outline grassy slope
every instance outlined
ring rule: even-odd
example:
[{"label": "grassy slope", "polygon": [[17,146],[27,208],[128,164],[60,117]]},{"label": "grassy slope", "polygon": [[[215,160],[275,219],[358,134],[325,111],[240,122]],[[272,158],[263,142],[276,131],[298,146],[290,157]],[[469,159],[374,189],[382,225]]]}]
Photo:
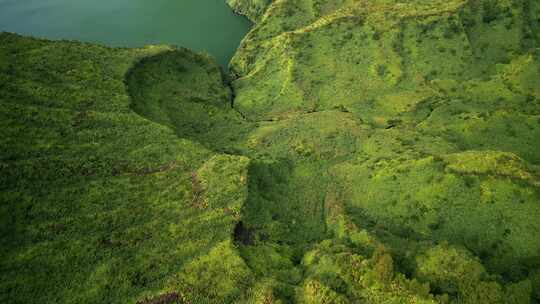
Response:
[{"label": "grassy slope", "polygon": [[[143,118],[132,111],[124,79],[130,68],[140,61],[163,56],[188,60],[191,64],[182,73],[198,76],[198,82],[184,84],[183,90],[197,89],[201,86],[212,87],[216,96],[227,96],[230,92],[223,86],[218,66],[204,57],[166,47],[150,47],[143,49],[110,49],[93,45],[69,42],[49,42],[5,34],[0,34],[0,69],[1,177],[1,213],[0,302],[8,303],[133,303],[148,296],[170,291],[197,294],[188,283],[182,284],[182,291],[174,285],[182,281],[193,282],[193,275],[183,269],[197,266],[197,260],[207,259],[214,255],[228,255],[227,263],[235,265],[230,278],[218,274],[207,281],[232,285],[227,290],[212,286],[206,291],[224,297],[238,294],[239,287],[229,282],[247,279],[245,266],[230,246],[235,219],[245,199],[246,187],[238,180],[246,180],[247,159],[213,152],[197,142],[178,138],[173,130]],[[166,63],[159,68],[166,70],[179,66]]]},{"label": "grassy slope", "polygon": [[39,41],[3,33],[0,51],[0,99],[3,127],[1,168],[2,172],[2,251],[0,295],[8,302],[115,302],[186,303],[527,303],[540,301],[540,223],[539,155],[540,115],[539,7],[534,0],[441,1],[327,1],[305,0],[264,1],[236,0],[229,3],[258,22],[232,61],[234,109],[218,68],[205,57],[183,50],[158,47],[134,50],[108,49],[86,44]]},{"label": "grassy slope", "polygon": [[[303,182],[311,186],[306,192],[300,188],[285,199],[273,199],[277,205],[302,193],[303,207],[312,204],[315,198],[309,191],[324,191],[322,212],[316,203],[308,212],[319,212],[327,221],[325,232],[317,235],[318,240],[337,237],[362,252],[359,248],[380,246],[393,257],[395,270],[428,283],[435,294],[447,293],[451,301],[470,303],[512,303],[511,296],[503,295],[521,287],[519,302],[539,301],[538,294],[533,296],[525,289],[539,290],[540,242],[537,235],[540,230],[539,150],[540,146],[540,73],[538,23],[540,8],[535,1],[291,1],[273,1],[244,41],[230,65],[234,75],[235,107],[246,118],[263,126],[252,132],[248,141],[254,148],[292,163],[286,189],[295,184],[296,169],[304,173]],[[335,297],[380,299],[359,295],[345,279],[347,271],[330,266],[316,283],[325,285],[317,293],[306,286],[312,266],[303,261],[300,268],[305,273],[299,280],[290,272],[285,283],[304,287],[294,292],[298,301],[311,292],[324,296],[336,292]],[[260,229],[260,248],[288,243],[285,236],[273,243],[275,219],[253,219],[254,230]],[[450,259],[456,269],[438,269],[438,259]],[[301,226],[293,232],[310,231],[307,242],[313,245],[315,229]],[[258,275],[283,281],[283,275],[266,270]],[[268,250],[249,255],[247,261],[264,260]],[[304,210],[297,208],[304,225],[312,223]],[[298,227],[295,212],[291,210],[289,227]],[[430,267],[431,275],[421,274],[425,267]],[[448,276],[445,283],[438,280],[437,275]],[[336,277],[347,282],[334,286]],[[275,294],[288,294],[277,286]],[[247,207],[261,204],[248,200]],[[476,262],[474,269],[463,265]],[[255,213],[246,208],[248,218]]]}]

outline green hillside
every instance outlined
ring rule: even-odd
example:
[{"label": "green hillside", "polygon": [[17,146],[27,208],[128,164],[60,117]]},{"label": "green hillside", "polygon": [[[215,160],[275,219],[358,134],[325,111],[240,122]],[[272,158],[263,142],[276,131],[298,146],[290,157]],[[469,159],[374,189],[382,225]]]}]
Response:
[{"label": "green hillside", "polygon": [[170,46],[150,46],[140,49],[117,49],[76,42],[39,40],[6,33],[0,36],[0,303],[256,303],[440,303],[473,304],[540,303],[540,18],[540,2],[533,0],[228,0],[229,5],[255,22],[230,64],[229,76],[209,56]]}]

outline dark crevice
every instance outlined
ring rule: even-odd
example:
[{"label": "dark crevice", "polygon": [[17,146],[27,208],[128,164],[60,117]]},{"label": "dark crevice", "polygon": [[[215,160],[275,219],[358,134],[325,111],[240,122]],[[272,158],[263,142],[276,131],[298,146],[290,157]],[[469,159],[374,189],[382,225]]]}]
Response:
[{"label": "dark crevice", "polygon": [[233,110],[240,115],[243,120],[250,123],[253,123],[253,121],[248,118],[247,117],[245,114],[235,107],[236,93],[234,86],[233,87],[232,82],[228,82],[227,85],[231,93],[230,105]]},{"label": "dark crevice", "polygon": [[244,226],[243,221],[239,221],[234,228],[233,237],[234,240],[237,245],[253,245],[254,243],[254,231]]},{"label": "dark crevice", "polygon": [[[326,181],[319,165],[269,157],[270,159],[253,159],[248,170],[248,196],[231,236],[241,256],[256,275],[263,277],[268,275],[274,277],[291,290],[300,283],[303,272],[301,262],[306,250],[315,243],[327,237],[327,231],[324,210],[324,189]],[[125,81],[131,100],[131,106],[134,111],[143,117],[171,128],[179,138],[185,138],[202,144],[215,152],[251,156],[255,151],[248,151],[235,148],[237,144],[242,144],[254,124],[235,106],[236,94],[233,84],[221,75],[219,81],[206,87],[189,82],[190,73],[208,73],[211,78],[216,69],[208,68],[208,63],[184,49],[160,54],[142,60],[129,71]],[[260,260],[269,265],[276,262],[271,259],[279,255],[292,273],[300,274],[291,279],[281,278],[278,272],[260,269]],[[203,208],[203,192],[196,175],[192,175],[193,207]],[[145,303],[166,303],[175,296],[167,294],[153,299],[147,299]],[[145,173],[159,172],[169,167],[162,167]],[[274,255],[260,254],[266,250],[275,251]],[[292,293],[284,292],[284,296],[293,297]],[[209,110],[214,110],[214,115],[208,116]],[[199,92],[204,89],[210,90],[211,93]],[[317,112],[298,114],[309,115]]]}]

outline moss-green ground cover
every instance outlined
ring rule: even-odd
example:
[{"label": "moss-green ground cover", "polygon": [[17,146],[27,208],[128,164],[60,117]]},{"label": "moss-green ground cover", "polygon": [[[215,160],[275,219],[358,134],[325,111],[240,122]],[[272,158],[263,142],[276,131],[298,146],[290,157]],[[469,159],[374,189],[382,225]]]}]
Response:
[{"label": "moss-green ground cover", "polygon": [[140,49],[113,49],[73,42],[50,42],[6,34],[0,34],[1,207],[0,300],[9,303],[522,303],[540,303],[540,5],[534,0],[481,0],[409,1],[385,0],[299,0],[265,1],[237,0],[228,4],[257,22],[231,62],[231,76],[224,76],[212,59],[186,50],[163,46]]}]

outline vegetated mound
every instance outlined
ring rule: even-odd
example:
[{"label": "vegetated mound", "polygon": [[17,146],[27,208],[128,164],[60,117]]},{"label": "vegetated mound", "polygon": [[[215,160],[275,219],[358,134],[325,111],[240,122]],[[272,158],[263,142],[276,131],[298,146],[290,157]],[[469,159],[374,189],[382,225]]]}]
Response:
[{"label": "vegetated mound", "polygon": [[226,87],[219,69],[209,58],[185,50],[162,47],[128,50],[65,42],[46,42],[3,33],[0,51],[0,101],[5,135],[2,140],[2,210],[2,270],[0,293],[6,302],[288,303],[539,303],[540,291],[540,118],[539,3],[526,0],[393,1],[303,0],[264,1],[236,0],[228,3],[257,22],[240,47],[231,64],[232,92]]},{"label": "vegetated mound", "polygon": [[[249,281],[249,269],[233,248],[232,236],[239,212],[247,194],[246,180],[248,158],[219,154],[194,141],[178,137],[175,130],[139,116],[131,108],[131,100],[124,82],[127,73],[134,66],[163,57],[162,73],[174,74],[169,68],[181,69],[182,65],[170,65],[167,57],[181,57],[194,71],[207,71],[207,75],[182,84],[177,90],[203,96],[200,80],[209,84],[205,89],[220,98],[215,102],[223,102],[229,91],[219,80],[221,75],[217,65],[205,57],[168,47],[149,47],[142,49],[114,49],[73,42],[51,42],[2,33],[0,37],[0,122],[2,131],[0,157],[0,303],[134,303],[166,294],[168,299],[195,298],[199,287],[221,300],[237,298],[245,281]],[[211,286],[204,285],[203,273],[211,279]],[[214,273],[201,271],[210,265]],[[136,88],[145,93],[145,83]]]},{"label": "vegetated mound", "polygon": [[185,138],[201,143],[210,149],[219,150],[226,150],[247,131],[242,118],[232,107],[232,98],[230,88],[226,86],[219,67],[206,56],[194,53],[185,49],[180,49],[161,53],[157,55],[144,58],[131,69],[126,78],[126,83],[131,100],[131,108],[137,113],[153,121],[169,127],[174,130],[178,137]]}]

